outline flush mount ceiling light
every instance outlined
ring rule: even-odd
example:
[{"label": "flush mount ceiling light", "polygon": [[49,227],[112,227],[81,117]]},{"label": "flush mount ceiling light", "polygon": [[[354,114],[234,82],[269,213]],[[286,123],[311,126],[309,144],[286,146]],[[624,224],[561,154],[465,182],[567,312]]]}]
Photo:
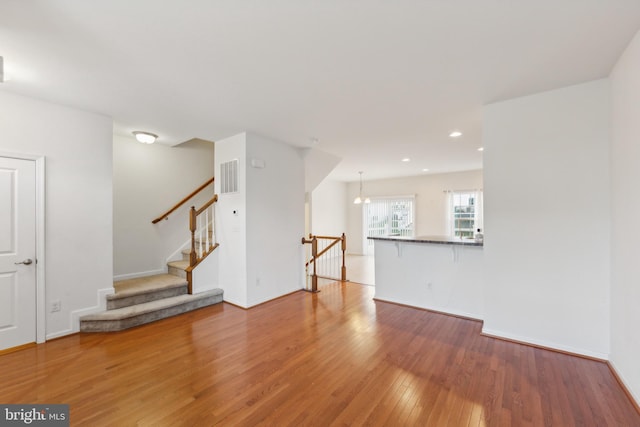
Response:
[{"label": "flush mount ceiling light", "polygon": [[370,199],[366,196],[363,200],[362,192],[363,194],[363,186],[362,177],[363,171],[359,171],[360,177],[360,182],[359,195],[355,198],[353,203],[356,204],[360,204],[364,202],[366,204],[370,203]]},{"label": "flush mount ceiling light", "polygon": [[461,136],[462,136],[462,132],[455,130],[456,131],[452,131],[449,135],[449,137],[453,138],[457,138]]},{"label": "flush mount ceiling light", "polygon": [[152,133],[140,131],[134,131],[133,134],[139,142],[146,144],[153,144],[158,137],[158,136]]}]

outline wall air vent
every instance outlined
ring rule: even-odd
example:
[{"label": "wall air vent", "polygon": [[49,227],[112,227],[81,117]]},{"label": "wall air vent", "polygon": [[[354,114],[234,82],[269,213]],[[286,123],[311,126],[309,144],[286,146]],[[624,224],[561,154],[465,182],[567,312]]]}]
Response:
[{"label": "wall air vent", "polygon": [[236,193],[238,192],[238,160],[236,159],[220,164],[220,182],[221,194]]}]

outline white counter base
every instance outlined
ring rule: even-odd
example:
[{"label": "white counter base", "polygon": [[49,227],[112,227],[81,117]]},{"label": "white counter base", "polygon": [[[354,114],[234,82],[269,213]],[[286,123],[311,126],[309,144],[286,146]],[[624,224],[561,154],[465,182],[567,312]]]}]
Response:
[{"label": "white counter base", "polygon": [[471,246],[375,239],[375,299],[481,320],[484,318],[483,280],[483,248],[479,246]]}]

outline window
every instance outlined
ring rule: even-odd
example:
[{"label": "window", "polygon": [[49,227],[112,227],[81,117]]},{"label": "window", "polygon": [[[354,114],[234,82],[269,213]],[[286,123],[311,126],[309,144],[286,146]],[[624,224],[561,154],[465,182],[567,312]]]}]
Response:
[{"label": "window", "polygon": [[[365,237],[398,236],[405,236],[410,237],[414,235],[414,196],[406,196],[404,197],[380,198],[372,199],[369,204],[364,205],[363,216],[364,233]],[[368,240],[368,245],[373,245],[372,241]]]},{"label": "window", "polygon": [[449,217],[450,225],[450,234],[455,237],[463,237],[473,238],[477,229],[482,229],[482,191],[458,191],[449,193],[449,205],[450,213]]}]

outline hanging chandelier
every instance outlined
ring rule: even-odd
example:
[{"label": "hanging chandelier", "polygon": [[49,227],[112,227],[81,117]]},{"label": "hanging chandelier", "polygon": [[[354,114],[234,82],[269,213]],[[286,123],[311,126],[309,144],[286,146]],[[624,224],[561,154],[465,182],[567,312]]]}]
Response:
[{"label": "hanging chandelier", "polygon": [[365,197],[363,200],[363,184],[362,177],[363,171],[359,171],[360,179],[359,195],[354,199],[353,203],[356,204],[360,204],[364,202],[366,204],[370,203],[370,201],[369,197]]}]

